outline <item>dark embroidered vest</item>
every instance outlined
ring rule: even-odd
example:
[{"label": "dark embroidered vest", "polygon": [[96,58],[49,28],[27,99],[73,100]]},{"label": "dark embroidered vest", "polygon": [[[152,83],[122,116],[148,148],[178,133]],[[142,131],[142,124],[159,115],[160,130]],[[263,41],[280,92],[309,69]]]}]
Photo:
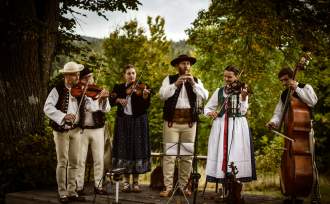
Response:
[{"label": "dark embroidered vest", "polygon": [[[172,122],[173,120],[174,111],[176,106],[179,95],[183,85],[182,85],[178,87],[173,95],[165,101],[164,107],[163,110],[163,119],[169,122]],[[190,110],[192,114],[192,121],[190,122],[196,122],[197,120],[198,115],[197,111],[196,102],[197,97],[195,93],[193,92],[193,88],[190,83],[185,83],[185,86],[187,93],[191,109]],[[179,74],[175,75],[171,75],[169,76],[169,80],[170,84],[172,84],[176,82],[179,77]],[[197,78],[195,78],[194,76],[194,80],[197,84],[198,82]]]},{"label": "dark embroidered vest", "polygon": [[[286,98],[288,93],[288,89],[286,89],[282,92],[281,96],[281,100],[283,105],[284,106]],[[297,93],[295,92],[291,95],[294,97],[298,98],[300,101],[300,99]],[[304,88],[305,86],[305,84],[299,83],[298,86],[300,88]],[[311,119],[313,116],[313,110],[310,106],[309,109],[311,115]]]},{"label": "dark embroidered vest", "polygon": [[[55,106],[57,109],[64,113],[68,113],[67,112],[69,101],[69,90],[65,87],[64,83],[61,83],[56,86],[55,87],[59,95],[59,98],[56,105]],[[50,125],[55,131],[62,132],[68,131],[69,129],[65,129],[65,124],[63,125],[59,125],[54,121],[50,120]],[[71,129],[73,129],[77,127],[79,125],[74,125]]]},{"label": "dark embroidered vest", "polygon": [[[225,113],[225,104],[224,106],[225,98],[223,92],[224,91],[224,87],[222,87],[219,89],[218,96],[218,105],[221,109],[219,113],[218,112],[218,117],[222,117]],[[242,117],[241,113],[238,110],[234,115],[230,110],[229,113],[229,117]],[[236,99],[237,99],[236,103],[239,104],[239,95],[237,95]],[[231,98],[229,98],[229,106],[231,106],[230,101],[231,103]]]},{"label": "dark embroidered vest", "polygon": [[[106,121],[105,114],[105,113],[101,111],[92,112],[92,116],[94,124],[93,126],[85,126],[84,122],[85,120],[85,110],[84,108],[80,108],[79,113],[80,111],[80,119],[79,117],[80,123],[80,127],[83,129],[93,129],[102,128],[105,124],[105,119]],[[83,100],[81,107],[85,107],[85,100]],[[78,101],[80,100],[79,98]]]},{"label": "dark embroidered vest", "polygon": [[[286,89],[282,92],[281,97],[282,104],[284,104],[288,93],[288,89]],[[305,86],[305,84],[303,84],[299,83],[298,86],[300,88],[304,88]],[[299,97],[295,91],[292,96],[298,98],[299,100]]]}]

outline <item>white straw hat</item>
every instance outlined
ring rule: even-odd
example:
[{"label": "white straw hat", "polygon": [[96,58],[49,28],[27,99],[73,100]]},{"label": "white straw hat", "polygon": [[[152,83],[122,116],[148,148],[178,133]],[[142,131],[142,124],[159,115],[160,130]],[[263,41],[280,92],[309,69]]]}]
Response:
[{"label": "white straw hat", "polygon": [[81,64],[79,64],[75,62],[72,61],[67,63],[64,66],[64,68],[59,70],[60,73],[70,73],[81,72],[79,71],[83,70],[84,66]]}]

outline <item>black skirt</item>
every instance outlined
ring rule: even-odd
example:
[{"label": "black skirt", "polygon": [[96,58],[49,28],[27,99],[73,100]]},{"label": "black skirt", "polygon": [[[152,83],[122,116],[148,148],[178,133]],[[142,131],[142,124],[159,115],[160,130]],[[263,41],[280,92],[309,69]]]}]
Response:
[{"label": "black skirt", "polygon": [[117,114],[115,125],[114,137],[113,141],[112,164],[113,168],[126,168],[126,173],[133,174],[141,174],[150,171],[151,167],[150,156],[151,155],[150,148],[149,136],[148,127],[148,122],[147,113],[139,116],[132,116],[128,115],[118,116]]}]

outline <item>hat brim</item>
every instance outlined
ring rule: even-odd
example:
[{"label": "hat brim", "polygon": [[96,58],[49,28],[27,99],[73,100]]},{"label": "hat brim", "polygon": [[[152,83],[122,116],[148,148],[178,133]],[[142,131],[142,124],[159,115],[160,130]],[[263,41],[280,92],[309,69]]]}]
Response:
[{"label": "hat brim", "polygon": [[65,71],[64,69],[60,69],[59,72],[64,74],[67,73],[74,73],[82,71],[84,68],[84,66],[81,66],[77,69],[79,70]]},{"label": "hat brim", "polygon": [[196,58],[190,57],[186,56],[188,57],[183,57],[177,58],[171,61],[171,65],[174,66],[175,66],[181,62],[184,61],[189,61],[191,65],[195,64],[196,62]]}]

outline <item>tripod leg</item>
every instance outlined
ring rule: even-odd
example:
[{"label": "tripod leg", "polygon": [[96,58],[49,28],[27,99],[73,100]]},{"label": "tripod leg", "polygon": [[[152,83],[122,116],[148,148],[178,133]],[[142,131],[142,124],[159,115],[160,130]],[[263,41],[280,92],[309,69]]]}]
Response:
[{"label": "tripod leg", "polygon": [[115,203],[118,203],[119,197],[119,181],[116,181],[115,183],[116,187],[114,188],[116,188],[115,193]]},{"label": "tripod leg", "polygon": [[206,179],[205,184],[203,190],[202,196],[203,198],[206,190],[206,189],[208,181]]}]

